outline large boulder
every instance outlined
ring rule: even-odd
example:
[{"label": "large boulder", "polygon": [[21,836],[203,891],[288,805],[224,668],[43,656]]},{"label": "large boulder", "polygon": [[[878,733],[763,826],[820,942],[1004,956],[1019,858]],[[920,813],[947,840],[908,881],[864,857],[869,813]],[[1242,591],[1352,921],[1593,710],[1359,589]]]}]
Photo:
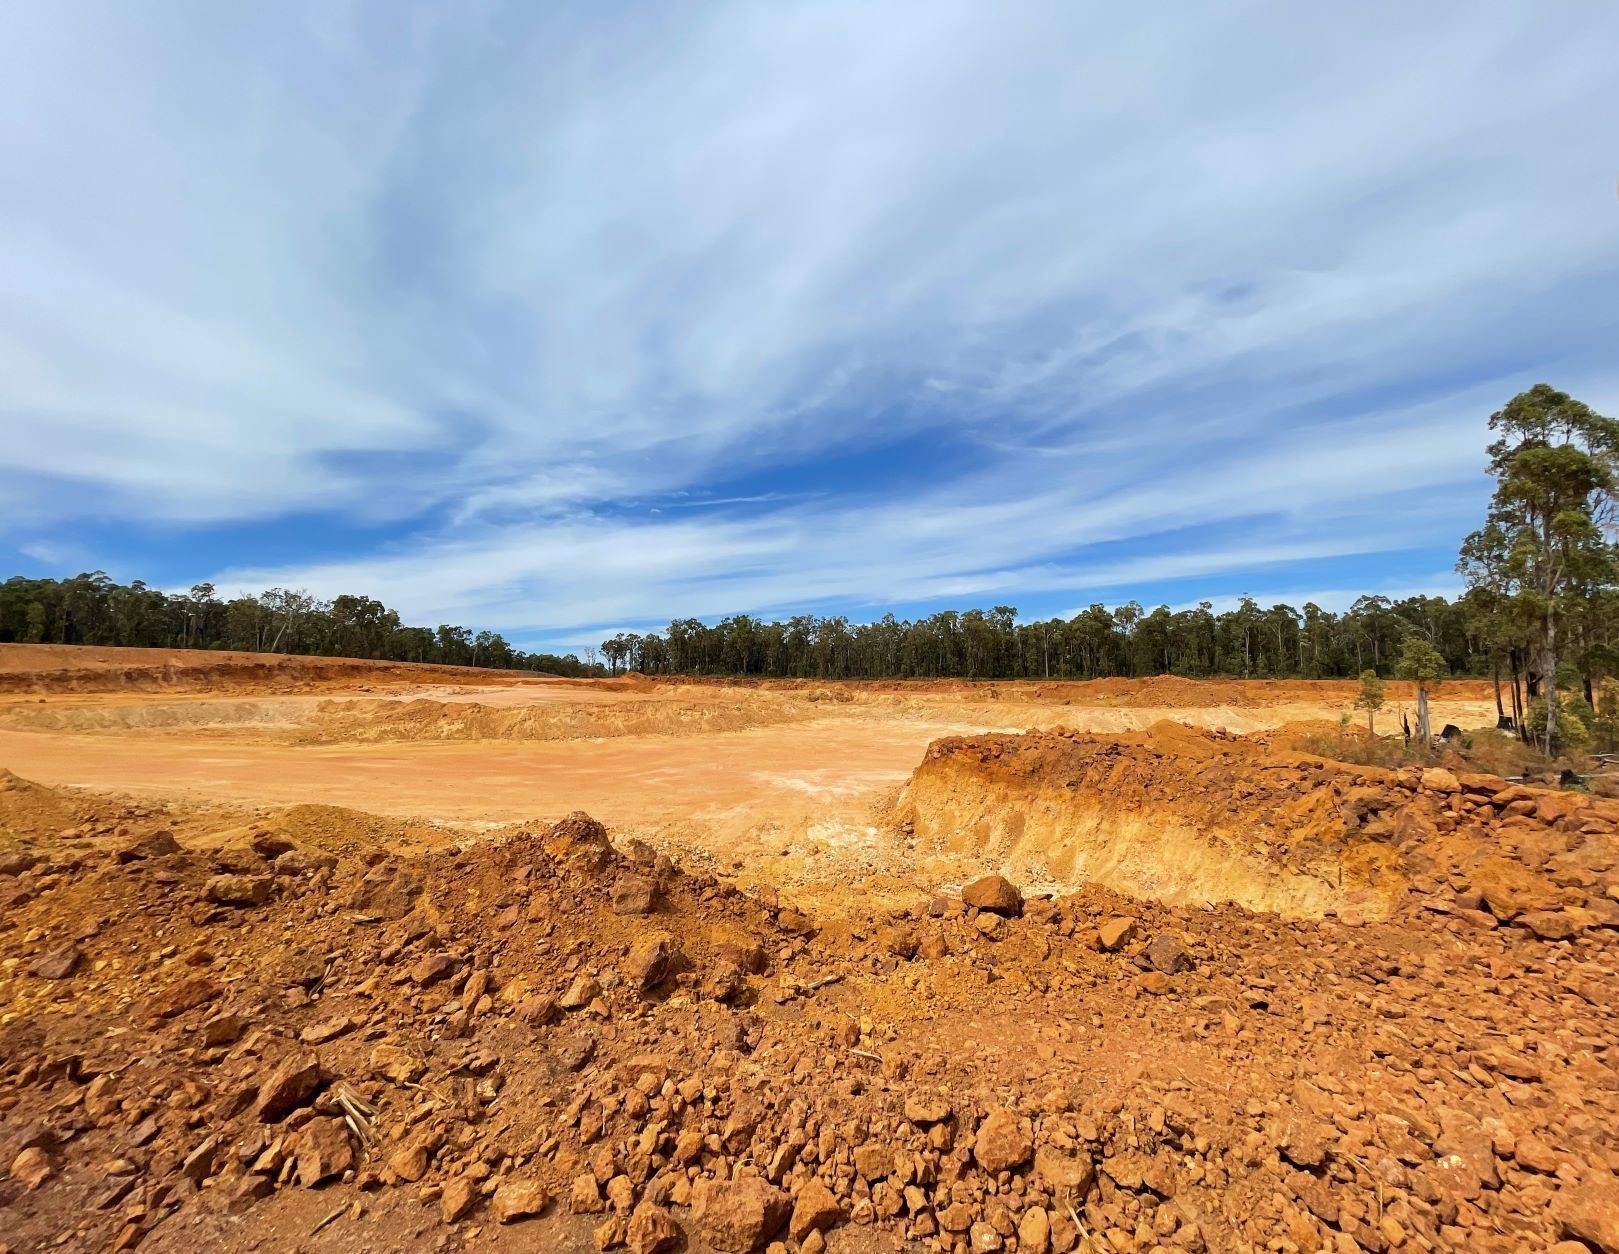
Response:
[{"label": "large boulder", "polygon": [[324,1077],[318,1058],[313,1052],[299,1051],[286,1058],[261,1084],[254,1111],[261,1122],[278,1122],[296,1109],[309,1103],[318,1091]]},{"label": "large boulder", "polygon": [[597,821],[582,811],[576,811],[556,823],[542,839],[541,846],[547,855],[586,873],[595,873],[606,869],[617,858],[604,827]]},{"label": "large boulder", "polygon": [[1553,1201],[1552,1212],[1563,1236],[1582,1241],[1601,1254],[1619,1254],[1619,1178],[1605,1172],[1562,1188]]},{"label": "large boulder", "polygon": [[642,934],[632,947],[625,961],[623,969],[625,975],[641,992],[651,991],[672,974],[680,952],[674,937],[662,931]]},{"label": "large boulder", "polygon": [[1032,1127],[1029,1120],[1004,1107],[990,1112],[979,1125],[973,1144],[973,1157],[980,1167],[992,1175],[1011,1170],[1028,1163],[1033,1153]]},{"label": "large boulder", "polygon": [[1504,857],[1492,857],[1484,860],[1472,874],[1472,889],[1481,896],[1491,912],[1499,919],[1510,920],[1523,913],[1556,909],[1559,904],[1559,892],[1553,883],[1519,863]]},{"label": "large boulder", "polygon": [[1187,946],[1180,939],[1168,934],[1158,934],[1148,944],[1145,951],[1146,959],[1156,971],[1169,975],[1190,971],[1194,968],[1195,962]]},{"label": "large boulder", "polygon": [[699,1182],[693,1191],[692,1200],[693,1217],[702,1236],[719,1254],[750,1254],[766,1245],[786,1223],[790,1212],[790,1204],[786,1195],[757,1176],[728,1181],[708,1179]]},{"label": "large boulder", "polygon": [[1016,917],[1022,913],[1023,901],[1020,891],[1008,880],[997,874],[992,874],[969,883],[962,890],[962,900],[966,905],[984,911],[1008,917]]}]

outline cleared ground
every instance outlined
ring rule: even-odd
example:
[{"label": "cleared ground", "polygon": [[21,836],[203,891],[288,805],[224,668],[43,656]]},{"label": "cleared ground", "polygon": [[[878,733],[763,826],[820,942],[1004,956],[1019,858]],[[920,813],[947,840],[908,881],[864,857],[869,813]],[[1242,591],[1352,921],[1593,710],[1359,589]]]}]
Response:
[{"label": "cleared ground", "polygon": [[[1151,680],[1086,684],[899,684],[571,682],[349,661],[0,647],[0,946],[0,1246],[7,1250],[449,1250],[848,1254],[894,1251],[1126,1254],[1130,1251],[1619,1251],[1619,799],[1512,783],[1454,755],[1388,770],[1337,760],[1364,747],[1340,723],[1352,685]],[[1434,714],[1466,728],[1494,722],[1485,685],[1447,684]]]},{"label": "cleared ground", "polygon": [[[830,908],[850,880],[886,877],[917,890],[973,872],[970,859],[919,858],[891,832],[887,810],[931,743],[941,737],[1055,728],[1104,733],[1144,730],[1165,719],[1240,734],[1311,721],[1333,729],[1355,699],[1352,683],[1199,681],[1164,678],[1089,682],[746,683],[522,678],[495,672],[261,655],[0,645],[0,766],[42,783],[214,805],[261,806],[328,804],[431,823],[494,826],[585,810],[619,834],[643,839],[751,884],[770,883]],[[1479,726],[1494,723],[1487,684],[1448,684],[1434,704],[1435,725]],[[1385,726],[1398,726],[1402,686],[1392,684]]]}]

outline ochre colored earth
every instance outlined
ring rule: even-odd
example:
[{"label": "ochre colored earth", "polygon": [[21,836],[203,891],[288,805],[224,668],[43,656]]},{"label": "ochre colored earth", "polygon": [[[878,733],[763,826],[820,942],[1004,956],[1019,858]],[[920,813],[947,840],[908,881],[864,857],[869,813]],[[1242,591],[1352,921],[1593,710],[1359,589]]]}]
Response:
[{"label": "ochre colored earth", "polygon": [[[1619,1239],[1619,801],[1509,782],[1450,757],[1389,770],[1335,761],[1352,684],[1149,680],[1069,684],[571,681],[338,660],[0,645],[0,1249],[867,1251],[1427,1250],[1614,1250]],[[1489,686],[1458,681],[1436,695],[1435,723],[1494,724]],[[1387,727],[1410,697],[1391,683]]]}]

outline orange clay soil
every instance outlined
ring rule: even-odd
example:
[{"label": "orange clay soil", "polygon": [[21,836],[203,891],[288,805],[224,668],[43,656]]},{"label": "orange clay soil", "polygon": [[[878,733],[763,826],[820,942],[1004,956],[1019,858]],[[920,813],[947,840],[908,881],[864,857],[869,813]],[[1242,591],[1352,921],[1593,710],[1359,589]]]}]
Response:
[{"label": "orange clay soil", "polygon": [[[766,887],[749,894],[578,816],[477,833],[313,805],[266,812],[114,798],[0,778],[0,1237],[9,1249],[687,1251],[1070,1250],[1541,1250],[1566,1237],[1609,1251],[1619,1210],[1616,804],[1447,771],[1371,773],[1311,760],[1274,764],[1225,739],[1169,729],[1119,745],[1113,774],[1141,774],[1178,815],[1198,809],[1247,763],[1250,813],[1271,819],[1312,785],[1331,795],[1342,828],[1312,811],[1310,842],[1326,848],[1378,842],[1406,887],[1382,919],[1347,908],[1324,921],[1124,897],[1095,885],[1051,898],[993,877],[880,902],[852,881],[835,916],[797,908]],[[1035,797],[1059,774],[1089,781],[1106,742],[1043,736],[955,741],[937,748],[906,791],[911,805],[930,776],[995,776]]]},{"label": "orange clay soil", "polygon": [[[1199,681],[1165,678],[1087,683],[863,683],[650,681],[638,676],[582,681],[359,661],[195,652],[0,646],[0,735],[0,765],[43,783],[246,806],[333,804],[432,823],[497,824],[586,810],[614,828],[751,883],[835,895],[850,878],[911,881],[911,859],[887,837],[887,807],[933,741],[943,736],[1060,727],[1102,733],[1138,731],[1166,718],[1236,732],[1254,732],[1314,718],[1334,727],[1356,691],[1350,683]],[[1487,684],[1447,684],[1435,701],[1435,718],[1471,727],[1494,722]],[[1401,686],[1391,684],[1390,713],[1398,707]]]},{"label": "orange clay soil", "polygon": [[[1290,720],[1338,721],[1353,685],[865,685],[580,683],[300,660],[162,661],[120,691],[129,658],[104,659],[98,693],[57,650],[46,673],[4,660],[17,682],[1,713],[0,863],[0,1248],[207,1250],[866,1251],[1423,1250],[1619,1249],[1619,802],[1520,786],[1450,764],[1388,772],[1299,753]],[[1434,716],[1468,726],[1494,721],[1487,688],[1447,684]]]}]

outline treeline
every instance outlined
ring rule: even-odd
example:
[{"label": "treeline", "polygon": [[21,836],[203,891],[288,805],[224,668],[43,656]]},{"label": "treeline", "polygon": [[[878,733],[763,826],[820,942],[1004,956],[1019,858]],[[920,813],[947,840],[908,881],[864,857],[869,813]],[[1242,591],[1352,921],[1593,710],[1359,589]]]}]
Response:
[{"label": "treeline", "polygon": [[[665,633],[620,633],[600,644],[612,672],[630,669],[649,674],[732,675],[796,678],[1088,679],[1169,674],[1191,677],[1353,678],[1368,670],[1392,678],[1406,638],[1419,635],[1437,651],[1451,674],[1489,677],[1496,659],[1498,638],[1491,601],[1471,593],[1453,600],[1435,596],[1361,598],[1341,614],[1313,604],[1261,606],[1249,597],[1220,614],[1208,602],[1176,612],[1163,605],[1149,611],[1134,601],[1112,609],[1099,603],[1072,617],[1020,623],[1013,606],[943,612],[910,621],[889,614],[874,622],[854,624],[844,617],[795,616],[782,623],[738,614],[709,626],[696,619],[676,620]],[[1594,680],[1611,672],[1619,642],[1619,613],[1585,620],[1568,658]]]},{"label": "treeline", "polygon": [[138,581],[122,586],[98,571],[62,580],[13,577],[0,584],[0,642],[243,650],[514,669],[568,676],[597,675],[604,671],[573,656],[523,652],[495,632],[445,624],[433,628],[405,626],[396,611],[369,597],[344,594],[326,602],[302,592],[275,588],[260,595],[220,599],[211,583],[198,583],[186,594],[169,594]]}]

